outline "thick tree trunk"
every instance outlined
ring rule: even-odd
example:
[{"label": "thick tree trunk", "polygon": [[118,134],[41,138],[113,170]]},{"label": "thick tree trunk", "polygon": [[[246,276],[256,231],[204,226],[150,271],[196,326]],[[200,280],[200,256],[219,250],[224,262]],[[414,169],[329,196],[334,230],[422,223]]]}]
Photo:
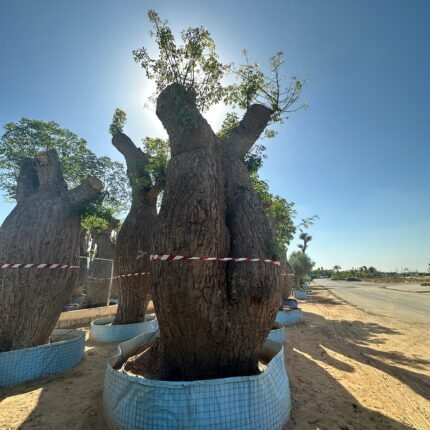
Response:
[{"label": "thick tree trunk", "polygon": [[[261,106],[251,108],[229,141],[225,142],[218,139],[197,109],[192,96],[175,83],[160,93],[157,104],[157,114],[169,134],[172,156],[168,167],[167,180],[154,238],[153,253],[199,256],[273,258],[271,231],[262,206],[251,185],[249,175],[243,163],[243,157],[257,139],[269,119],[270,111]],[[161,335],[159,349],[166,379],[190,380],[254,374],[258,372],[257,356],[272,325],[280,299],[280,268],[271,264],[238,262],[218,263],[199,261],[155,261],[151,266],[153,299],[159,322]]]},{"label": "thick tree trunk", "polygon": [[281,288],[282,302],[287,299],[291,295],[294,282],[294,278],[292,269],[285,255],[280,258],[282,275],[281,282]]},{"label": "thick tree trunk", "polygon": [[[119,133],[114,136],[112,140],[113,145],[124,155],[127,165],[127,172],[132,189],[132,203],[131,208],[117,236],[115,257],[114,258],[115,270],[117,274],[150,273],[150,267],[149,259],[154,225],[157,215],[156,207],[157,197],[161,190],[157,185],[153,186],[146,168],[148,161],[146,156],[125,134]],[[145,320],[145,313],[149,301],[150,287],[150,275],[140,275],[139,276],[121,277],[117,280],[119,305],[114,324],[125,324],[141,322]]]},{"label": "thick tree trunk", "polygon": [[[97,178],[90,178],[75,190],[68,191],[62,175],[60,162],[54,149],[38,156],[33,160],[26,160],[22,168],[17,188],[17,204],[0,228],[0,257],[3,263],[55,263],[79,265],[80,207],[102,190],[102,183]],[[33,269],[0,269],[0,351],[29,347],[46,343],[64,306],[70,297],[79,271],[75,269]]]}]

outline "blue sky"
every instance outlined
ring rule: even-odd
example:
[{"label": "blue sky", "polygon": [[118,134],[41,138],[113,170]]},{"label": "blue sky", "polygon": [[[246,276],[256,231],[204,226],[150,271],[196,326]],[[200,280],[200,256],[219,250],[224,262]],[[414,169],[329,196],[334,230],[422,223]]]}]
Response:
[{"label": "blue sky", "polygon": [[[269,182],[272,191],[296,203],[299,218],[318,214],[320,219],[309,231],[314,238],[309,247],[309,254],[319,266],[332,267],[335,263],[344,267],[372,265],[385,270],[417,269],[426,270],[430,261],[430,54],[430,5],[429,1],[361,0],[287,0],[256,2],[214,0],[210,1],[100,1],[17,0],[2,2],[0,18],[0,125],[25,117],[56,121],[85,138],[93,151],[123,161],[111,144],[107,130],[115,107],[120,107],[128,113],[127,133],[136,141],[145,136],[161,136],[165,133],[153,112],[143,107],[152,89],[139,66],[132,61],[131,50],[143,46],[153,46],[149,38],[146,11],[152,7],[178,31],[185,27],[203,25],[211,31],[223,62],[240,61],[241,48],[248,48],[253,58],[262,63],[277,51],[285,51],[289,73],[308,80],[302,97],[311,107],[295,114],[280,128],[278,136],[267,143],[268,156],[260,175]],[[206,115],[215,129],[220,125],[225,110],[217,106]],[[8,215],[13,206],[1,201],[0,222]],[[293,241],[290,252],[297,247]]]}]

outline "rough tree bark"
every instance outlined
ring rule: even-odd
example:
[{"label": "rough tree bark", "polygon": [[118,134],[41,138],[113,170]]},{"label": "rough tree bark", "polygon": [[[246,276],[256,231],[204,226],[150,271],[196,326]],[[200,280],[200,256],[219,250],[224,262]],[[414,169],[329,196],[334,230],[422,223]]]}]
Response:
[{"label": "rough tree bark", "polygon": [[[169,163],[165,190],[154,236],[153,253],[201,256],[273,258],[273,240],[270,227],[260,200],[253,190],[248,172],[243,162],[243,157],[256,141],[270,119],[270,110],[260,105],[251,106],[238,127],[226,141],[219,140],[199,112],[192,95],[179,84],[172,84],[160,94],[157,103],[157,115],[168,132],[172,157]],[[191,380],[257,374],[258,370],[258,354],[273,323],[280,300],[280,266],[263,263],[215,263],[199,261],[154,261],[151,267],[152,279],[152,294],[160,328],[160,341],[158,348],[165,379]]]},{"label": "rough tree bark", "polygon": [[287,260],[286,256],[283,255],[280,259],[282,276],[281,283],[281,288],[282,302],[287,299],[291,295],[294,282],[293,270]]},{"label": "rough tree bark", "polygon": [[[113,136],[112,143],[124,156],[127,166],[127,174],[129,178],[132,190],[132,204],[129,212],[117,236],[114,262],[116,273],[121,274],[144,272],[150,272],[150,264],[149,260],[153,230],[157,214],[157,198],[162,189],[158,184],[153,184],[147,170],[148,159],[145,153],[133,143],[129,137],[121,132]],[[114,324],[124,324],[135,323],[144,321],[146,308],[148,304],[150,291],[150,276],[134,276],[117,279],[119,304]]]},{"label": "rough tree bark", "polygon": [[[51,150],[36,157],[24,161],[17,184],[17,204],[0,228],[0,257],[3,263],[55,263],[79,265],[80,212],[85,203],[97,195],[102,190],[102,183],[96,178],[90,177],[78,187],[69,191],[63,178],[61,167],[56,151]],[[46,343],[56,323],[64,305],[70,297],[78,274],[78,270],[60,269],[2,269],[0,273],[0,351],[34,346]]]}]

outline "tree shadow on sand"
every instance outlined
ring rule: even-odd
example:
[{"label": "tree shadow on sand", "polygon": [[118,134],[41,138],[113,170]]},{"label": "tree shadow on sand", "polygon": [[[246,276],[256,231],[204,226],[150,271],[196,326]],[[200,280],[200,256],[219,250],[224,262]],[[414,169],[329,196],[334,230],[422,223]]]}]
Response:
[{"label": "tree shadow on sand", "polygon": [[[359,404],[356,400],[324,366],[331,366],[338,370],[352,374],[357,371],[353,366],[341,359],[346,358],[364,365],[362,369],[367,369],[371,372],[376,369],[392,376],[408,386],[416,393],[426,399],[430,399],[430,377],[419,372],[430,364],[429,360],[410,356],[394,351],[381,351],[373,347],[385,342],[384,337],[401,334],[396,330],[378,324],[359,321],[328,320],[317,314],[305,312],[305,324],[286,328],[286,363],[292,383],[293,408],[292,419],[286,428],[315,429],[408,429],[413,428]],[[329,300],[318,297],[316,302],[325,304],[338,305]],[[336,411],[335,416],[328,416],[332,410]],[[380,397],[384,398],[384,388],[382,388]],[[365,390],[371,387],[361,387]]]}]

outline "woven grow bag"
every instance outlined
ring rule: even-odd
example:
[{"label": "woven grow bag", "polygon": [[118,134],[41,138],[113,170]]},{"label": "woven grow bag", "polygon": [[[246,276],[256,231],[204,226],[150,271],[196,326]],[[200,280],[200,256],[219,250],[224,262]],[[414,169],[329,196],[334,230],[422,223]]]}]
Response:
[{"label": "woven grow bag", "polygon": [[278,311],[276,318],[276,321],[284,326],[293,325],[298,323],[303,322],[303,312],[299,309],[291,309],[293,310],[288,310]]},{"label": "woven grow bag", "polygon": [[111,325],[115,317],[109,317],[95,320],[91,322],[90,337],[96,341],[101,342],[121,342],[126,341],[144,333],[152,332],[158,329],[158,322],[154,314],[147,314],[145,317],[146,321],[145,322],[117,325]]},{"label": "woven grow bag", "polygon": [[307,295],[306,291],[300,290],[293,290],[293,294],[296,299],[302,300],[307,299]]},{"label": "woven grow bag", "polygon": [[62,373],[76,366],[83,359],[85,348],[85,333],[79,330],[61,329],[55,329],[50,337],[58,340],[51,343],[33,347],[14,350],[0,353],[0,387],[5,387],[45,377]]},{"label": "woven grow bag", "polygon": [[283,327],[279,327],[281,328],[278,328],[270,330],[268,337],[268,339],[283,345],[285,338],[284,330]]},{"label": "woven grow bag", "polygon": [[113,368],[122,363],[153,337],[155,333],[147,333],[119,345],[119,353],[108,361],[104,384],[103,404],[106,423],[111,430],[201,429],[206,430],[231,429],[240,430],[281,430],[288,419],[291,411],[291,398],[287,373],[285,368],[283,347],[277,343],[269,340],[265,344],[263,354],[271,358],[265,371],[255,376],[238,377],[188,382],[164,381],[152,380],[128,375]]}]

